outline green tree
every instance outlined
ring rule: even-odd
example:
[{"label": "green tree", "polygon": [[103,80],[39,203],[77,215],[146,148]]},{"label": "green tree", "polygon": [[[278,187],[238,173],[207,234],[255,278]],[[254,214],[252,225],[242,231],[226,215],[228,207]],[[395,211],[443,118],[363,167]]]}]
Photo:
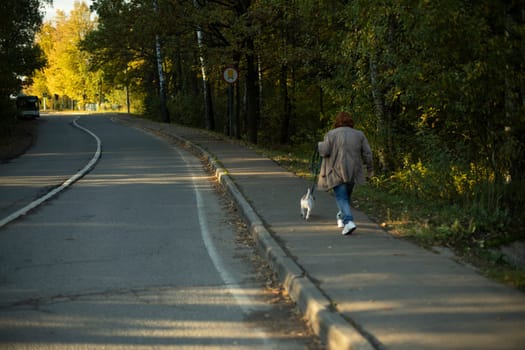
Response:
[{"label": "green tree", "polygon": [[31,82],[31,78],[35,70],[41,68],[45,63],[40,47],[34,43],[34,38],[42,22],[42,16],[41,7],[45,1],[41,0],[5,0],[0,3],[0,10],[3,18],[0,24],[0,113],[1,120],[7,118],[12,119],[13,112],[11,107],[13,104],[8,100],[11,94],[18,94],[24,85]]},{"label": "green tree", "polygon": [[339,56],[340,40],[342,31],[340,27],[342,6],[340,1],[289,1],[276,0],[260,2],[257,10],[261,31],[256,39],[263,73],[262,78],[264,87],[261,123],[266,142],[274,144],[285,144],[292,143],[297,139],[313,142],[323,131],[329,122],[325,116],[334,113],[334,98],[325,98],[323,82],[331,77],[333,67]]},{"label": "green tree", "polygon": [[348,65],[337,65],[337,78],[327,80],[333,91],[339,86],[352,87],[345,91],[351,102],[350,108],[365,121],[365,125],[375,147],[382,168],[394,173],[413,172],[416,164],[421,164],[424,170],[419,177],[401,175],[397,177],[420,182],[406,187],[418,189],[418,195],[428,199],[466,200],[473,209],[484,212],[496,221],[508,221],[513,210],[510,204],[519,202],[519,195],[505,201],[510,189],[523,188],[521,180],[513,175],[523,169],[524,143],[523,135],[524,89],[523,49],[524,7],[523,2],[491,1],[478,2],[447,0],[417,2],[409,1],[391,2],[387,1],[371,2],[355,0],[346,5],[347,27],[342,53]]},{"label": "green tree", "polygon": [[88,52],[80,50],[79,45],[89,32],[94,30],[96,22],[91,19],[91,13],[85,2],[75,2],[74,7],[69,16],[59,10],[55,23],[45,23],[38,36],[38,41],[44,49],[48,62],[47,66],[43,69],[43,74],[39,74],[37,83],[33,90],[37,88],[43,90],[50,95],[58,95],[62,97],[63,107],[80,108],[87,102],[102,102],[102,89],[100,73],[89,71],[89,63],[92,57]]},{"label": "green tree", "polygon": [[[162,67],[162,73],[169,77],[171,65],[166,58],[166,45],[169,41],[165,34],[170,29],[163,23],[169,3],[165,1],[158,1],[158,14],[154,10],[153,1],[137,0],[133,1],[113,0],[101,0],[93,2],[92,9],[98,13],[98,27],[86,37],[82,44],[82,48],[92,53],[94,57],[91,63],[92,69],[101,68],[107,81],[128,87],[132,86],[146,95],[144,103],[148,114],[155,116],[161,113],[165,121],[169,120],[163,111],[163,94],[170,95],[169,91],[162,92],[158,67],[159,63]],[[157,46],[160,51],[161,56],[157,55]],[[163,57],[160,62],[156,58]],[[166,85],[166,90],[169,86],[169,81]]]},{"label": "green tree", "polygon": [[197,18],[199,27],[205,34],[207,50],[209,54],[208,63],[214,66],[213,70],[219,73],[226,64],[233,64],[239,67],[244,88],[244,101],[243,105],[245,128],[248,140],[253,143],[257,143],[260,118],[259,74],[257,57],[258,53],[255,44],[256,37],[260,30],[257,12],[252,11],[255,7],[256,1],[248,0],[217,1],[212,0],[202,1],[204,6],[200,6]]},{"label": "green tree", "polygon": [[131,7],[123,1],[94,1],[92,9],[97,12],[98,17],[97,26],[92,31],[88,32],[80,44],[81,49],[91,54],[89,65],[90,71],[101,71],[105,82],[115,88],[124,88],[126,92],[126,104],[129,110],[130,105],[129,98],[130,90],[142,91],[143,69],[145,57],[142,53],[142,49],[138,40],[140,30],[132,30],[135,18]]}]

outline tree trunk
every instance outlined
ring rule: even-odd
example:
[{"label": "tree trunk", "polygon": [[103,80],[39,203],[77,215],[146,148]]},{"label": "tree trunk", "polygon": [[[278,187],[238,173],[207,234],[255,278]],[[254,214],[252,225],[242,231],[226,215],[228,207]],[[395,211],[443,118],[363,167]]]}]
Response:
[{"label": "tree trunk", "polygon": [[130,83],[126,82],[125,89],[126,97],[126,101],[127,113],[129,116],[130,112],[130,101],[129,88],[129,84]]},{"label": "tree trunk", "polygon": [[[214,114],[210,84],[207,78],[207,68],[203,47],[204,47],[203,40],[203,33],[199,27],[196,32],[198,46],[199,48],[199,59],[201,67],[201,71],[203,84],[203,90],[205,111],[204,122],[206,129],[211,130],[215,130]],[[198,9],[200,6],[197,0],[193,0],[194,7]]]},{"label": "tree trunk", "polygon": [[259,94],[258,85],[258,71],[254,51],[253,38],[248,38],[246,44],[247,44],[246,63],[246,105],[248,136],[248,141],[257,145],[258,133],[259,109],[259,103],[258,98]]},{"label": "tree trunk", "polygon": [[[241,139],[242,123],[241,125],[240,110],[241,103],[240,94],[240,87],[239,89],[240,84],[239,79],[233,84],[233,103],[234,125],[234,129],[233,131],[236,139]],[[233,58],[234,66],[238,69],[240,61],[241,55],[238,53],[234,53]]]},{"label": "tree trunk", "polygon": [[236,139],[241,139],[242,123],[241,125],[240,110],[241,103],[240,92],[240,84],[237,82],[235,85],[235,93],[234,91],[235,99],[235,126],[236,124],[235,131],[235,135]]},{"label": "tree trunk", "polygon": [[281,95],[281,100],[283,105],[281,127],[280,144],[285,144],[289,142],[289,132],[291,116],[291,106],[287,83],[288,77],[288,68],[286,64],[281,67],[281,77],[280,81]]},{"label": "tree trunk", "polygon": [[389,140],[390,136],[390,113],[385,105],[383,93],[377,79],[378,75],[377,58],[376,54],[372,53],[370,56],[370,82],[373,100],[376,112],[376,127],[378,139],[378,147],[377,152],[379,159],[380,168],[384,171],[388,171],[390,168]]},{"label": "tree trunk", "polygon": [[[164,122],[169,123],[170,121],[169,112],[167,107],[166,94],[166,84],[162,61],[163,63],[161,46],[159,34],[155,34],[155,43],[156,59],[157,67],[159,82],[159,92],[161,116]],[[153,4],[155,13],[158,14],[158,0],[153,0]]]}]

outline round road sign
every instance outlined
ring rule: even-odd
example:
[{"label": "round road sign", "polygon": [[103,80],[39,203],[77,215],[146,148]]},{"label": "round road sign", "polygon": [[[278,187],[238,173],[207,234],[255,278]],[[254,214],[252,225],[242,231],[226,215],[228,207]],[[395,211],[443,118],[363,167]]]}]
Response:
[{"label": "round road sign", "polygon": [[223,73],[223,77],[226,82],[231,84],[232,83],[236,82],[236,81],[238,78],[238,73],[236,69],[234,68],[229,67],[225,69]]}]

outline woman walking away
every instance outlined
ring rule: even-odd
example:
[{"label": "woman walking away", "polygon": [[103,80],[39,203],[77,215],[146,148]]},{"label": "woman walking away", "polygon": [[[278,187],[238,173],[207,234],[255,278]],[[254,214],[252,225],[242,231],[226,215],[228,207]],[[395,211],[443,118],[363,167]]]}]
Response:
[{"label": "woman walking away", "polygon": [[323,157],[321,167],[318,183],[319,188],[328,191],[333,189],[339,211],[338,216],[338,226],[343,228],[342,235],[350,235],[356,228],[350,206],[352,192],[355,184],[362,184],[366,183],[363,168],[363,162],[366,166],[367,172],[366,178],[373,177],[373,159],[371,150],[368,141],[363,132],[353,129],[354,122],[351,116],[346,112],[339,112],[336,116],[333,129],[326,134],[323,141],[318,143],[319,154]]}]

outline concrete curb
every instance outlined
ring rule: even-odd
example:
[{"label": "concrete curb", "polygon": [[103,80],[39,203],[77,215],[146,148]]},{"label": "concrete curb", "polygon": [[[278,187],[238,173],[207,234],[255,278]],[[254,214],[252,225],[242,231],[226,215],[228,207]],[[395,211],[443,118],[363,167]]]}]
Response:
[{"label": "concrete curb", "polygon": [[201,147],[178,135],[169,134],[161,130],[149,129],[165,136],[172,138],[178,143],[205,158],[215,173],[216,179],[227,191],[233,199],[249,227],[251,233],[255,239],[259,250],[267,260],[290,296],[298,306],[303,315],[309,320],[314,331],[323,341],[329,350],[374,350],[375,348],[359,331],[338,313],[334,311],[330,301],[308,277],[303,270],[282,248],[266,228],[262,220],[237,187],[225,168],[220,165],[213,155]]}]

